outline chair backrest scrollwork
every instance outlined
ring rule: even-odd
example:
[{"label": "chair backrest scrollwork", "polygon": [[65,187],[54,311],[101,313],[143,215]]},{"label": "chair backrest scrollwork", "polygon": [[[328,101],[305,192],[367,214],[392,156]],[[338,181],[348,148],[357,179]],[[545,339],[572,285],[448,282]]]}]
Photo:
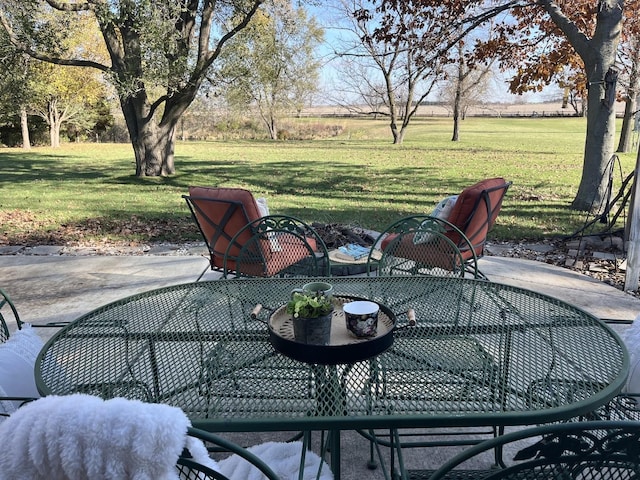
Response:
[{"label": "chair backrest scrollwork", "polygon": [[[447,474],[453,470],[469,472],[464,478],[473,479],[519,479],[546,480],[552,478],[574,479],[599,478],[611,480],[638,478],[640,471],[640,422],[632,421],[604,421],[573,422],[540,426],[513,432],[483,442],[464,451],[436,470],[429,478],[433,480],[448,478]],[[466,470],[465,463],[476,459],[485,452],[495,449],[500,446],[506,451],[517,451],[512,459],[507,461],[505,468],[486,470]]]}]

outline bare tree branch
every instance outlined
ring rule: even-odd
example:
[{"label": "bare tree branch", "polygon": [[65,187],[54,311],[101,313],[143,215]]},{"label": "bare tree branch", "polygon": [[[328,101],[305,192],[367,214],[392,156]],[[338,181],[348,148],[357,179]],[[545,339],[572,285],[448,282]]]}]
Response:
[{"label": "bare tree branch", "polygon": [[579,30],[575,23],[570,20],[564,13],[561,8],[556,2],[549,0],[541,0],[539,3],[549,15],[553,21],[562,31],[570,41],[573,47],[580,56],[583,57],[588,54],[589,44],[589,40],[587,36]]},{"label": "bare tree branch", "polygon": [[[212,65],[215,60],[220,54],[222,48],[226,42],[247,26],[256,12],[262,4],[264,0],[256,0],[253,4],[251,9],[247,12],[241,22],[220,38],[215,49],[207,55],[203,56],[203,58],[198,60],[201,67],[194,69],[192,78],[198,77],[201,78],[206,70]],[[202,32],[201,30],[200,44],[201,52],[207,51],[209,50],[202,46],[205,40],[202,36]],[[206,29],[209,31],[210,26]]]}]

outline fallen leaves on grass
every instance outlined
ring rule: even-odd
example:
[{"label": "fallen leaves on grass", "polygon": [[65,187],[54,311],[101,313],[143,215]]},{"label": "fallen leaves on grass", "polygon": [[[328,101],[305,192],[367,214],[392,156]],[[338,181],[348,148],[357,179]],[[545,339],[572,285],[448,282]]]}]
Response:
[{"label": "fallen leaves on grass", "polygon": [[133,246],[148,242],[172,242],[179,243],[197,238],[198,232],[191,219],[178,220],[168,219],[146,219],[135,215],[125,220],[117,220],[101,218],[91,218],[78,222],[64,224],[52,227],[50,221],[39,219],[33,212],[18,210],[0,212],[0,245],[21,245],[25,246],[50,245],[80,246],[85,245],[126,245]]}]

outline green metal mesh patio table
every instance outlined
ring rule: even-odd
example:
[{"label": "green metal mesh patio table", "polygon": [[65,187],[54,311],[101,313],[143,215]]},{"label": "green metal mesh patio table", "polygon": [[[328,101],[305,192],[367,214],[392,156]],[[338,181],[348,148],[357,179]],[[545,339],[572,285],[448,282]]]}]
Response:
[{"label": "green metal mesh patio table", "polygon": [[[588,412],[607,402],[621,390],[628,372],[628,354],[619,337],[597,318],[559,300],[522,289],[478,280],[442,277],[332,277],[318,280],[332,282],[336,296],[364,298],[377,302],[394,314],[391,343],[383,350],[335,365],[330,358],[318,358],[318,362],[301,361],[276,351],[270,341],[269,322],[272,314],[288,301],[291,290],[309,281],[304,279],[257,279],[223,280],[176,285],[139,294],[111,303],[78,318],[50,339],[36,361],[36,381],[42,395],[86,392],[106,398],[120,396],[170,404],[184,409],[194,426],[216,432],[246,431],[293,431],[470,426],[539,424],[568,418]],[[410,326],[407,311],[414,310],[417,323]],[[339,479],[339,456],[331,465]],[[333,446],[332,453],[339,453],[339,445]]]}]

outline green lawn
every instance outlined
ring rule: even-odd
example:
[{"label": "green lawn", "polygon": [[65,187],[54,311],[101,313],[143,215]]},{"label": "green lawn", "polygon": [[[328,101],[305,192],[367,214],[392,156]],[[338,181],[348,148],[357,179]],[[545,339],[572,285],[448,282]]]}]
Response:
[{"label": "green lawn", "polygon": [[[271,212],[291,214],[307,221],[353,223],[379,230],[394,220],[408,214],[430,212],[442,197],[459,192],[465,187],[485,177],[502,176],[513,182],[491,237],[505,240],[535,239],[571,233],[584,224],[587,214],[568,209],[580,179],[585,127],[585,119],[503,119],[469,118],[462,123],[461,142],[451,143],[451,120],[427,118],[414,120],[402,146],[391,145],[388,126],[385,120],[305,119],[298,122],[324,122],[343,127],[341,136],[325,140],[276,142],[256,141],[177,142],[176,148],[176,174],[168,178],[135,178],[132,148],[127,144],[67,144],[58,149],[36,148],[29,151],[0,148],[0,244],[80,242],[85,241],[179,241],[199,238],[182,196],[190,185],[246,187],[257,196],[267,196]],[[623,176],[633,171],[635,154],[621,155]],[[620,187],[619,172],[614,187]]]}]

